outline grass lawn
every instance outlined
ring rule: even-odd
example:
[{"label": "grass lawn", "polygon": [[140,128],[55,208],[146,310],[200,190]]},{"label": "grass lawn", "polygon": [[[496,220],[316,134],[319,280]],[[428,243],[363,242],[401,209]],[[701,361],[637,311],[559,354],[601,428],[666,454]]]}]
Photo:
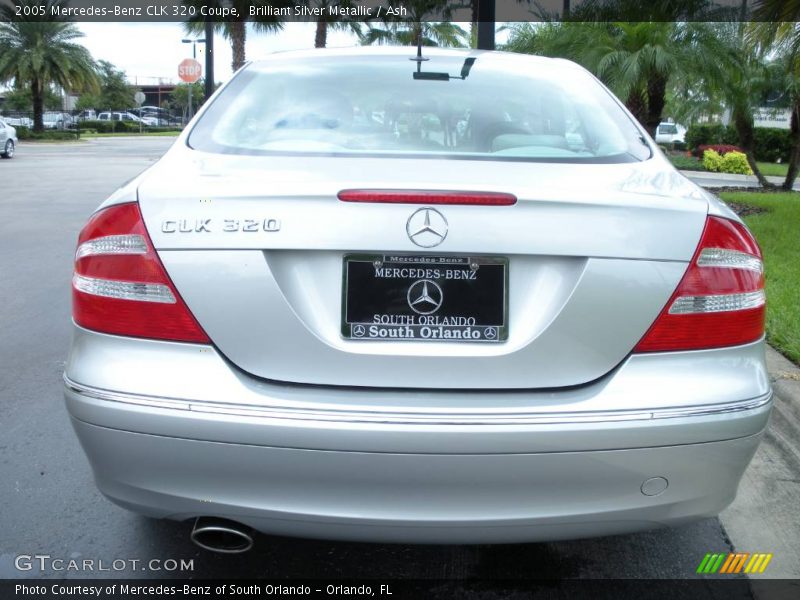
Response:
[{"label": "grass lawn", "polygon": [[706,170],[701,161],[692,156],[688,156],[685,154],[668,154],[668,158],[672,163],[674,167],[680,170],[702,171]]},{"label": "grass lawn", "polygon": [[174,132],[145,132],[141,133],[135,132],[107,133],[82,133],[80,138],[86,138],[88,139],[104,137],[126,137],[137,136],[160,137],[176,137],[181,133],[176,131]]},{"label": "grass lawn", "polygon": [[20,140],[20,145],[37,144],[71,144],[80,143],[82,139],[73,138],[71,139],[26,139]]},{"label": "grass lawn", "polygon": [[785,177],[787,173],[788,165],[784,163],[779,163],[757,162],[759,169],[763,175],[768,176],[776,176]]},{"label": "grass lawn", "polygon": [[770,344],[796,363],[800,362],[800,193],[725,192],[719,195],[725,200],[766,208],[769,212],[744,217],[745,221],[757,239],[764,253],[767,299],[767,316],[766,320],[767,338]]}]

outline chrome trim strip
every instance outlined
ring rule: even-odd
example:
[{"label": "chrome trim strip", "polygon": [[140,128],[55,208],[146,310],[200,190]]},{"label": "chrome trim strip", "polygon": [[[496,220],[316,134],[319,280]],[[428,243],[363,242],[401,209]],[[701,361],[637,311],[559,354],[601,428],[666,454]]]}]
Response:
[{"label": "chrome trim strip", "polygon": [[95,399],[164,409],[183,410],[197,413],[288,420],[315,421],[330,421],[348,423],[418,424],[429,425],[520,425],[611,422],[711,416],[760,409],[772,401],[772,391],[756,398],[730,403],[661,409],[645,411],[624,411],[569,412],[549,414],[543,413],[450,414],[390,413],[299,409],[283,407],[256,407],[241,405],[232,405],[119,393],[91,387],[73,382],[64,374],[65,385],[69,390],[81,395]]}]

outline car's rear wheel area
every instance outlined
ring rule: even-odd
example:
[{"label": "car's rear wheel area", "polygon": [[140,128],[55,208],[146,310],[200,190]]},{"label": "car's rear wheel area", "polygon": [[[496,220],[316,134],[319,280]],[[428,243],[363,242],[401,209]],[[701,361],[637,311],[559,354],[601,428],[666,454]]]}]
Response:
[{"label": "car's rear wheel area", "polygon": [[3,153],[0,156],[5,159],[9,159],[13,158],[15,150],[15,143],[11,140],[7,140],[6,144],[5,144]]}]

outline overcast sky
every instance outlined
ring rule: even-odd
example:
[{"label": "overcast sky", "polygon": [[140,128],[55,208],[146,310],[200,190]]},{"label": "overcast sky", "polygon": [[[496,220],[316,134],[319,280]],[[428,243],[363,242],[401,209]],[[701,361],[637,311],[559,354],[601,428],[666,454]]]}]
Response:
[{"label": "overcast sky", "polygon": [[[181,23],[79,23],[78,26],[86,36],[78,41],[88,48],[95,59],[108,61],[125,71],[132,84],[138,77],[141,83],[150,83],[140,79],[158,77],[177,80],[177,65],[183,58],[191,57],[192,48],[191,44],[182,44],[181,39],[188,38]],[[246,51],[248,60],[258,58],[274,51],[310,48],[314,45],[315,24],[303,22],[286,23],[284,31],[274,34],[256,33],[248,29]],[[220,35],[215,35],[215,79],[223,83],[231,76],[231,44]],[[328,31],[328,47],[354,46],[357,42],[354,36],[345,32]],[[203,44],[197,44],[197,59],[204,65],[205,48]]]},{"label": "overcast sky", "polygon": [[[125,72],[132,84],[156,84],[155,77],[177,81],[177,65],[183,59],[191,56],[192,48],[190,44],[182,44],[181,40],[188,37],[181,23],[76,23],[85,36],[77,41],[87,47],[95,59],[109,61]],[[283,31],[274,34],[256,33],[248,28],[246,51],[248,60],[257,59],[275,51],[312,48],[314,43],[315,23],[309,22],[287,22]],[[215,79],[219,82],[225,82],[231,75],[231,50],[229,42],[217,34],[215,38]],[[328,47],[341,47],[357,45],[356,37],[348,32],[328,31]],[[197,44],[197,59],[204,65],[204,44]],[[505,41],[508,33],[501,30],[497,37],[498,44]]]}]

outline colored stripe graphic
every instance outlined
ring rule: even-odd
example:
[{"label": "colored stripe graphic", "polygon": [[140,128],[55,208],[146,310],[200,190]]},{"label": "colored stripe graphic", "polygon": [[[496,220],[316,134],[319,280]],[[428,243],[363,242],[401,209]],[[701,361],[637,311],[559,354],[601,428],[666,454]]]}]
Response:
[{"label": "colored stripe graphic", "polygon": [[704,557],[701,562],[697,568],[696,573],[703,573],[707,572],[705,570],[707,565],[710,560],[711,554],[707,553]]},{"label": "colored stripe graphic", "polygon": [[768,564],[771,560],[773,556],[772,552],[764,555],[763,554],[764,558],[763,562],[759,565],[759,569],[758,572],[762,574],[765,570]]},{"label": "colored stripe graphic", "polygon": [[763,555],[758,553],[754,553],[751,558],[744,570],[744,573],[756,572],[753,569],[757,568],[757,564],[761,561]]},{"label": "colored stripe graphic", "polygon": [[739,553],[730,553],[725,563],[719,573],[731,573],[735,567],[739,559]]},{"label": "colored stripe graphic", "polygon": [[722,574],[755,573],[763,573],[774,555],[770,553],[730,553],[726,554],[718,553],[707,553],[697,568],[696,573],[701,574],[713,574],[718,572]]},{"label": "colored stripe graphic", "polygon": [[705,556],[698,567],[696,572],[705,574],[716,573],[726,556],[725,554],[709,553],[705,555]]},{"label": "colored stripe graphic", "polygon": [[727,559],[724,563],[721,569],[721,573],[728,573],[731,566],[736,557],[736,554],[730,553],[732,554],[729,554]]},{"label": "colored stripe graphic", "polygon": [[732,566],[732,572],[737,573],[741,572],[746,560],[751,555],[748,553],[740,553],[738,561],[737,559],[734,571]]}]

